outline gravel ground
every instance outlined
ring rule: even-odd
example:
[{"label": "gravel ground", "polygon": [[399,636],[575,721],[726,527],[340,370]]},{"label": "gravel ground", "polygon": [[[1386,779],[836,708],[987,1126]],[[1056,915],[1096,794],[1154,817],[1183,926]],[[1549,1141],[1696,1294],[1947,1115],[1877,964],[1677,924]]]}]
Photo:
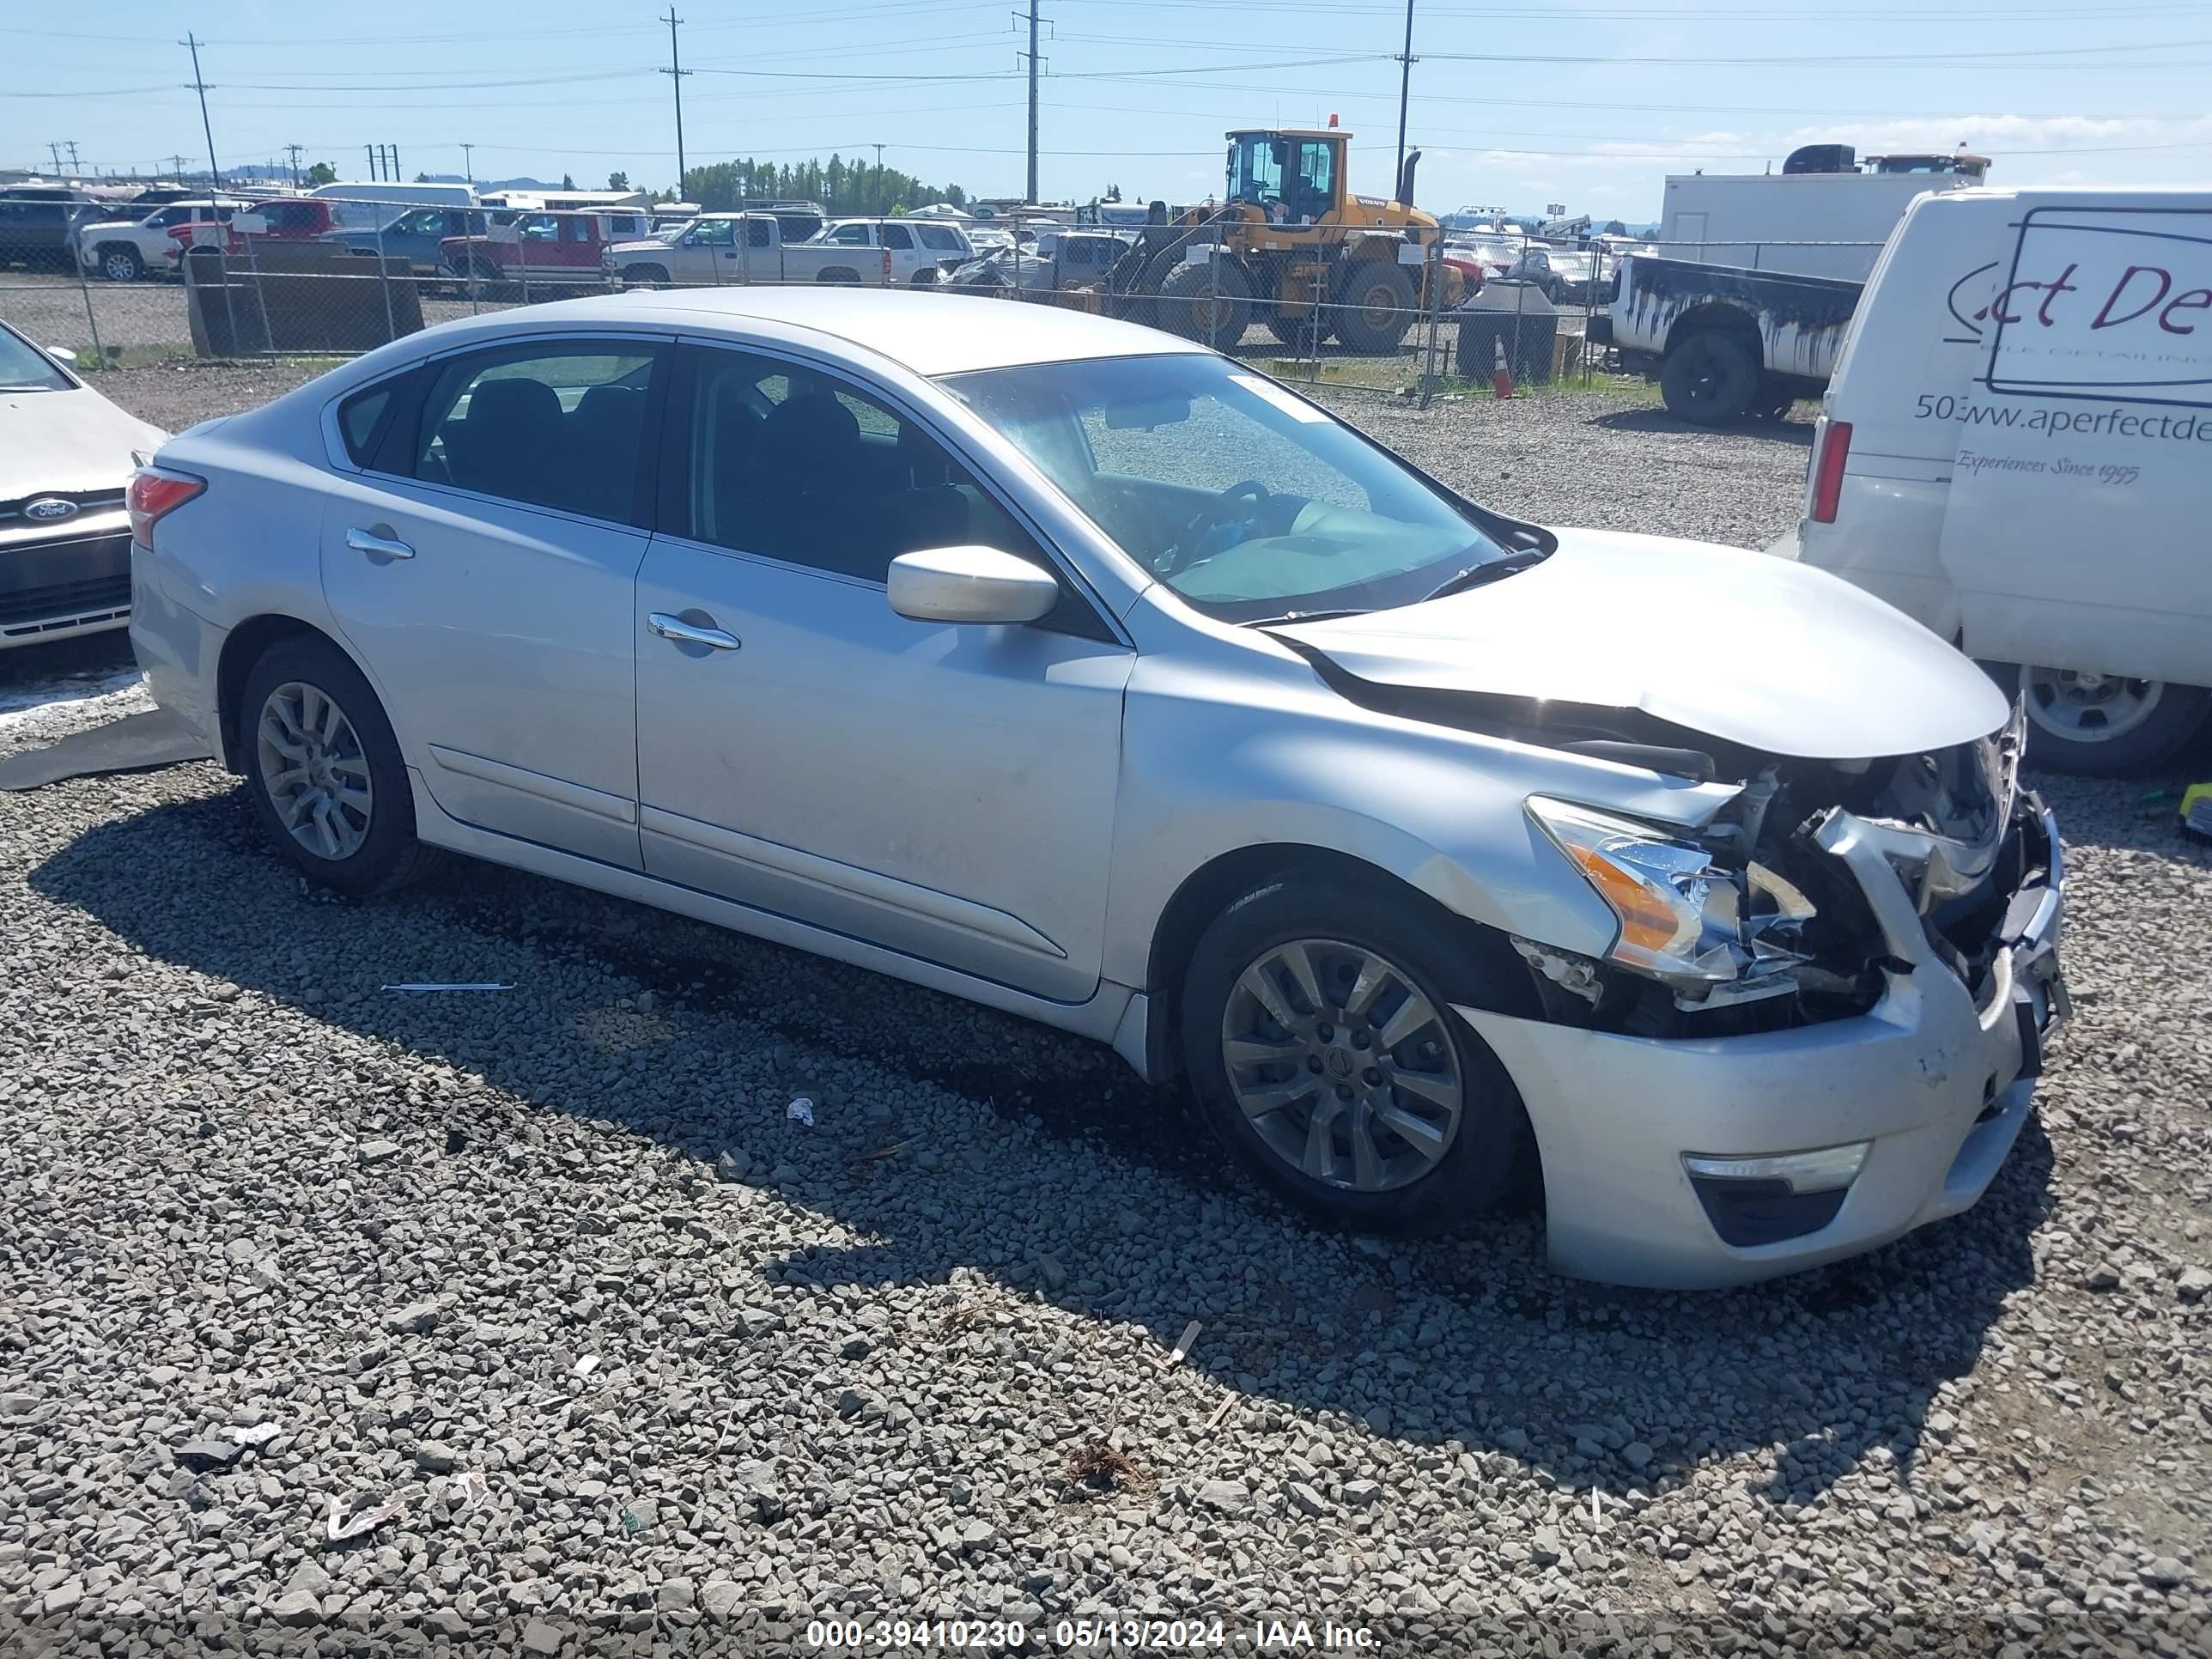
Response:
[{"label": "gravel ground", "polygon": [[[1712,1651],[2207,1651],[2212,1151],[2212,858],[2179,845],[2129,787],[2043,779],[2069,830],[2075,1024],[2051,1059],[2041,1112],[1982,1206],[1853,1264],[1749,1291],[1701,1297],[1604,1291],[1549,1277],[1529,1214],[1417,1247],[1319,1235],[1229,1176],[1170,1092],[1143,1090],[1103,1050],[891,981],[486,866],[362,905],[310,894],[265,851],[236,782],[206,764],[0,799],[0,1181],[15,1200],[0,1246],[0,1603],[35,1652],[286,1640],[347,1653],[391,1631],[540,1656],[653,1639],[749,1654],[803,1651],[808,1617],[1019,1619],[1048,1651],[1063,1615],[1220,1614],[1235,1651],[1261,1616],[1368,1625],[1397,1653]],[[1765,436],[1641,432],[1601,407],[1536,401],[1361,412],[1386,440],[1532,516],[1761,539],[1789,519],[1797,452]],[[410,996],[380,988],[410,980],[511,982],[507,992]],[[35,682],[39,665],[0,663],[0,695]],[[78,689],[107,683],[88,649]]]}]

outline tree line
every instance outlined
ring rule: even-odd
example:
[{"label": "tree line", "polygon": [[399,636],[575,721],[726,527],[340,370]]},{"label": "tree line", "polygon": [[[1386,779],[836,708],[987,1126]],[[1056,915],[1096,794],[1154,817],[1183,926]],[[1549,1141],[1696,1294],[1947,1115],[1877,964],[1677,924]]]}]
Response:
[{"label": "tree line", "polygon": [[690,168],[684,173],[683,199],[698,204],[705,211],[727,211],[748,198],[817,201],[832,216],[886,214],[904,211],[940,201],[963,207],[969,198],[962,185],[927,184],[914,175],[859,158],[849,161],[834,153],[826,164],[818,160],[793,164],[738,160]]}]

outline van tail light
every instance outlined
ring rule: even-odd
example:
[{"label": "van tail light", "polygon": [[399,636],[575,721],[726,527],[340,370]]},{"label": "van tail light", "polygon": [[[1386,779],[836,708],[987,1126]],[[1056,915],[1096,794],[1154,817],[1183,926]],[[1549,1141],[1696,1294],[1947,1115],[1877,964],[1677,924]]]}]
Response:
[{"label": "van tail light", "polygon": [[151,551],[153,526],[164,515],[203,493],[207,487],[205,479],[154,466],[143,466],[135,472],[129,485],[126,500],[133,543]]},{"label": "van tail light", "polygon": [[1830,524],[1836,521],[1841,489],[1848,458],[1852,428],[1850,423],[1824,418],[1814,465],[1813,484],[1809,517],[1814,523]]},{"label": "van tail light", "polygon": [[893,275],[893,258],[890,250],[886,248],[882,251],[882,270],[884,281],[887,286],[891,282]]}]

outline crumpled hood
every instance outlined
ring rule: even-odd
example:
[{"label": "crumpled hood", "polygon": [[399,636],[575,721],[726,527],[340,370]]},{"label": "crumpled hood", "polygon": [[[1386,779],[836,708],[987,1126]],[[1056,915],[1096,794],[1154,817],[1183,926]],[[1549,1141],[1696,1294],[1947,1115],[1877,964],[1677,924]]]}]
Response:
[{"label": "crumpled hood", "polygon": [[1656,719],[1779,757],[1839,761],[1920,752],[1976,739],[2002,726],[2009,710],[2002,693],[1972,662],[1896,609],[1826,572],[1757,552],[1678,538],[1583,529],[1557,529],[1558,551],[1533,568],[1487,586],[1421,605],[1271,630],[1323,654],[1349,675],[1378,684],[1641,710]]},{"label": "crumpled hood", "polygon": [[161,429],[137,420],[87,388],[0,393],[0,500],[13,500],[45,492],[81,493],[126,487],[133,471],[133,449],[152,454],[167,438]]}]

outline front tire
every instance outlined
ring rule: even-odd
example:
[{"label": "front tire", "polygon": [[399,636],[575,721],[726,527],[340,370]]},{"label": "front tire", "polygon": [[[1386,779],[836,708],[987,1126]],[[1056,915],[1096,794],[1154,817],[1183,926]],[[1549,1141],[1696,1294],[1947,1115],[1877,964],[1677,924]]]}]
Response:
[{"label": "front tire", "polygon": [[1206,1121],[1262,1182],[1318,1221],[1348,1230],[1406,1236],[1442,1232],[1484,1213],[1510,1191],[1530,1141],[1524,1107],[1505,1068],[1450,1004],[1483,999],[1483,975],[1443,918],[1419,896],[1340,878],[1290,878],[1271,881],[1231,905],[1201,936],[1185,975],[1180,1012],[1182,1054]]},{"label": "front tire", "polygon": [[312,880],[357,897],[404,885],[434,869],[438,854],[416,841],[408,774],[387,718],[364,676],[336,647],[319,638],[293,637],[274,644],[248,673],[241,693],[239,718],[248,790],[258,817],[281,855]]},{"label": "front tire", "polygon": [[126,245],[112,244],[103,247],[100,253],[100,265],[103,276],[108,281],[118,283],[136,282],[144,276],[143,259],[136,249]]},{"label": "front tire", "polygon": [[1760,368],[1756,356],[1732,334],[1711,330],[1692,335],[1668,351],[1661,369],[1661,386],[1667,409],[1678,418],[1697,424],[1717,424],[1741,418],[1750,406],[1758,388]]},{"label": "front tire", "polygon": [[2212,690],[2161,681],[2081,673],[2030,665],[1988,665],[2000,685],[2016,686],[2025,705],[2028,728],[2027,757],[2037,764],[2077,775],[2127,777],[2154,769],[2175,758],[2212,720]]},{"label": "front tire", "polygon": [[1222,255],[1200,263],[1179,264],[1160,286],[1158,305],[1158,326],[1220,351],[1239,345],[1252,319],[1253,288],[1243,263],[1232,256]]}]

